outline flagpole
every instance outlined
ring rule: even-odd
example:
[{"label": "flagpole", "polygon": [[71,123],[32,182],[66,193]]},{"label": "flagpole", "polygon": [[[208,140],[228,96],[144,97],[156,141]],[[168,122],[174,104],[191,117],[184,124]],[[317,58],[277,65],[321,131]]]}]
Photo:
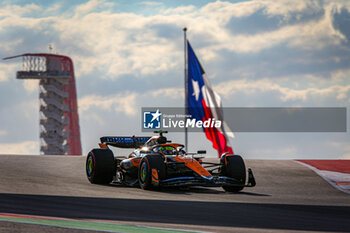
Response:
[{"label": "flagpole", "polygon": [[[188,105],[187,107],[188,91],[188,79],[187,74],[188,76],[187,67],[187,36],[186,31],[187,33],[187,28],[185,27],[183,28],[184,34],[184,89],[185,93],[184,97],[185,105],[185,123],[187,119],[187,115],[188,109],[187,111]],[[188,152],[188,131],[186,126],[185,129],[185,148]]]}]

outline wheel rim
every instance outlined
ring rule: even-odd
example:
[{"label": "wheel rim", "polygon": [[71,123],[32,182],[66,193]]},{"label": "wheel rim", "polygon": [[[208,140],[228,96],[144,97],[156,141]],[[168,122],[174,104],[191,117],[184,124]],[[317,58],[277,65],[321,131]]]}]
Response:
[{"label": "wheel rim", "polygon": [[147,167],[146,163],[143,163],[141,169],[141,173],[140,175],[141,181],[143,184],[146,180],[147,174]]},{"label": "wheel rim", "polygon": [[91,156],[88,158],[87,165],[87,171],[89,178],[91,176],[93,169],[93,160]]}]

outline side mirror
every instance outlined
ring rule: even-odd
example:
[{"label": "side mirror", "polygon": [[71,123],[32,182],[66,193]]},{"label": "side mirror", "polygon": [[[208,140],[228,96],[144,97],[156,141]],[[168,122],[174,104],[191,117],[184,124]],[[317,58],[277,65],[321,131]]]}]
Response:
[{"label": "side mirror", "polygon": [[206,150],[199,150],[198,149],[197,154],[206,154]]}]

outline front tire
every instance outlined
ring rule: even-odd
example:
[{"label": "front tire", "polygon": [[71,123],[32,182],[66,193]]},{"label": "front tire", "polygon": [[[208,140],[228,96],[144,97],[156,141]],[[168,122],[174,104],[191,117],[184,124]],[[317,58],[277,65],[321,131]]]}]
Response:
[{"label": "front tire", "polygon": [[158,177],[159,181],[165,178],[166,174],[166,169],[164,161],[164,157],[160,155],[147,155],[142,158],[142,159],[139,166],[138,173],[138,179],[140,187],[140,188],[145,189],[151,189],[156,187],[152,185],[152,169],[155,169],[158,173]]},{"label": "front tire", "polygon": [[242,190],[243,190],[246,179],[246,168],[244,162],[244,161],[241,156],[237,155],[225,155],[221,160],[222,172],[221,170],[222,175],[232,178],[236,179],[241,186],[223,186],[223,190],[230,192],[238,192]]},{"label": "front tire", "polygon": [[108,149],[94,149],[89,152],[89,153],[87,157],[86,164],[86,171],[87,177],[90,182],[94,184],[106,184],[110,183],[113,179],[113,177],[115,174],[115,165],[114,156],[112,151]]}]

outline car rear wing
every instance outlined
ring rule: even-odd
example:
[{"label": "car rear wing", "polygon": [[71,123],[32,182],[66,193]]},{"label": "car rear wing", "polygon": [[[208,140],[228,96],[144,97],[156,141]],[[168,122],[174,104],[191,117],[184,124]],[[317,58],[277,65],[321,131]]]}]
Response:
[{"label": "car rear wing", "polygon": [[106,137],[101,137],[100,140],[102,144],[108,145],[121,148],[138,148],[146,143],[151,137],[139,137],[133,136],[129,137],[117,136],[104,136]]}]

